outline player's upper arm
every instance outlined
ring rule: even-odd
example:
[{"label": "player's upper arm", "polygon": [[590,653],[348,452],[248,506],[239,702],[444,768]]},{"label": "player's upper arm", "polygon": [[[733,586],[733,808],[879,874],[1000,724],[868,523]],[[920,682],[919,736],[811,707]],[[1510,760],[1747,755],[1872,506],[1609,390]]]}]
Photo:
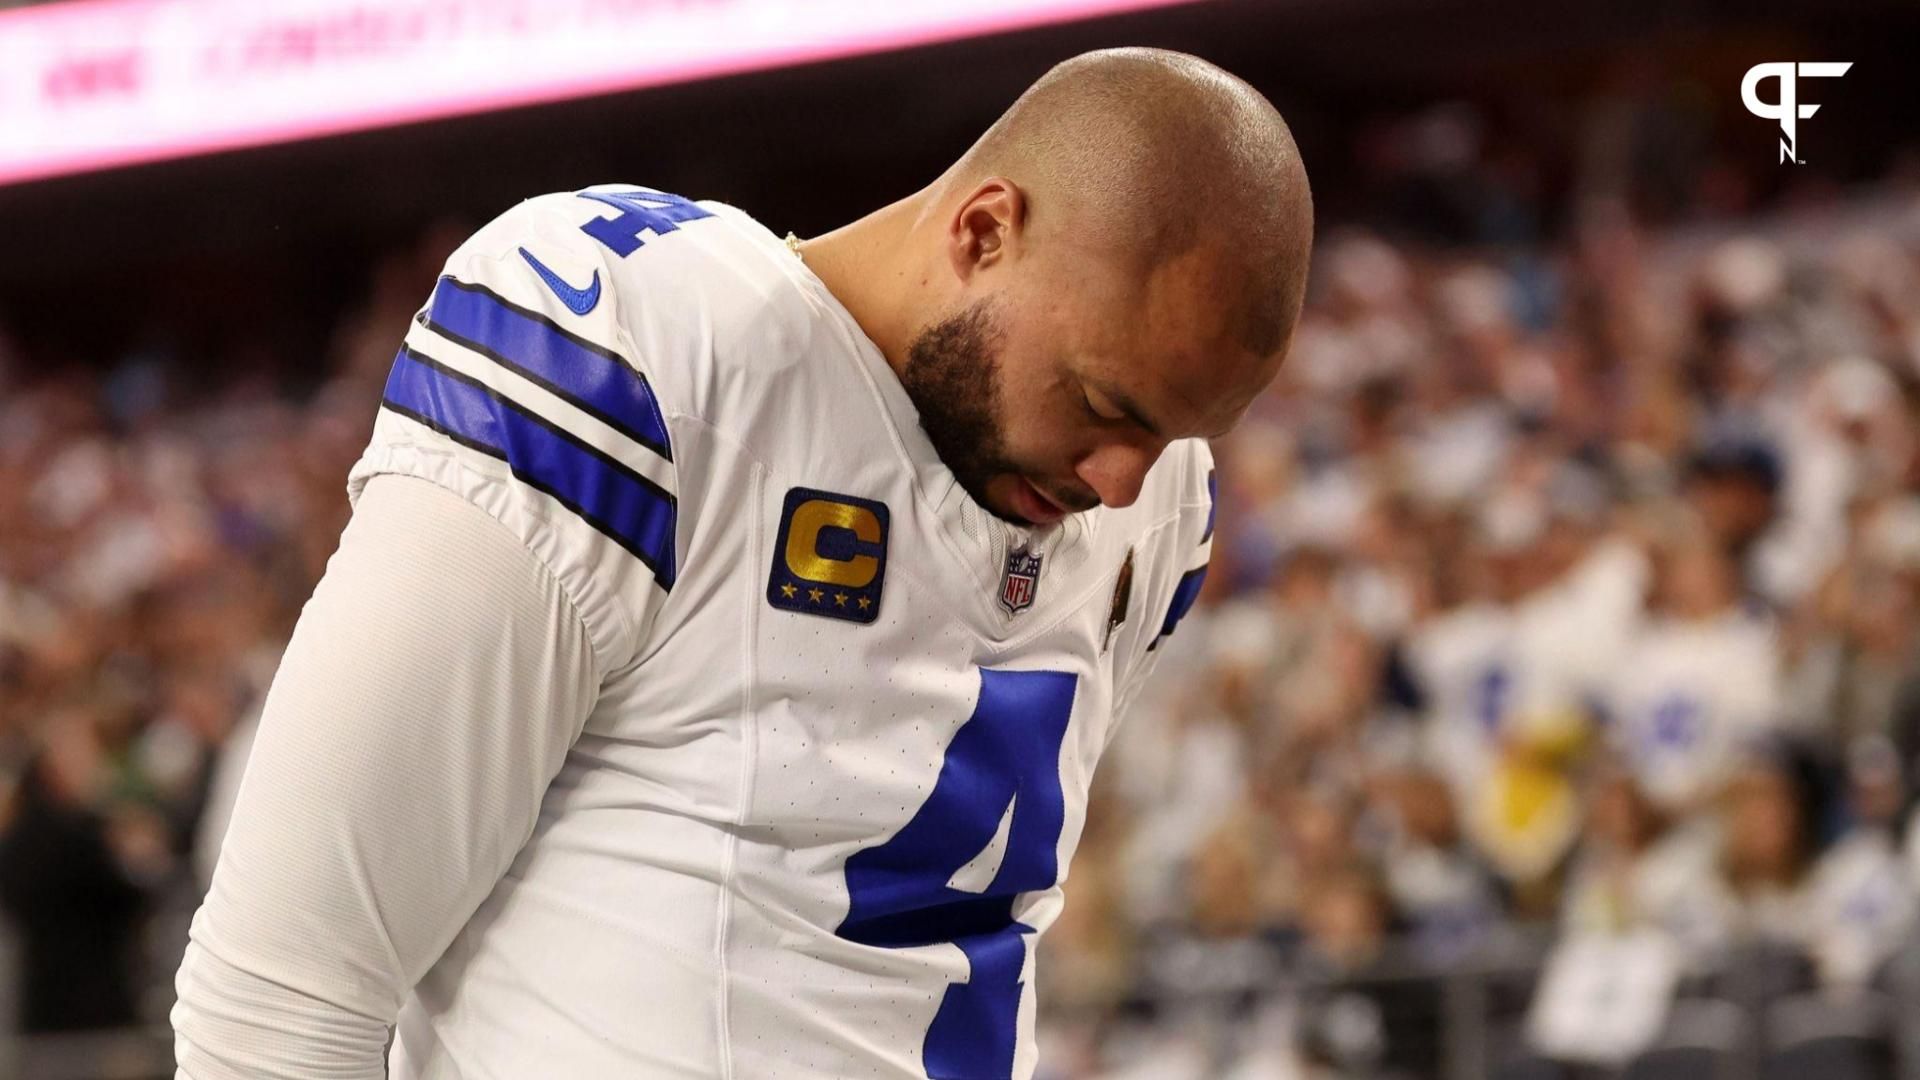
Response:
[{"label": "player's upper arm", "polygon": [[607,208],[581,196],[562,193],[528,200],[491,222],[455,251],[406,335],[387,380],[372,441],[349,477],[349,495],[356,500],[368,479],[383,472],[416,475],[451,490],[505,524],[554,574],[585,620],[602,670],[613,670],[631,658],[678,578],[682,553],[678,471],[660,370],[672,370],[673,358],[643,358],[633,345],[622,304],[645,304],[645,297],[622,297],[615,286],[619,252],[588,229]]},{"label": "player's upper arm", "polygon": [[383,1075],[382,1044],[405,994],[438,958],[530,836],[542,799],[597,699],[599,678],[584,623],[552,574],[499,522],[444,488],[401,475],[369,482],[324,576],[302,613],[270,689],[208,896],[194,919],[173,1015],[181,1080],[285,1080],[321,1076],[370,1080]]}]

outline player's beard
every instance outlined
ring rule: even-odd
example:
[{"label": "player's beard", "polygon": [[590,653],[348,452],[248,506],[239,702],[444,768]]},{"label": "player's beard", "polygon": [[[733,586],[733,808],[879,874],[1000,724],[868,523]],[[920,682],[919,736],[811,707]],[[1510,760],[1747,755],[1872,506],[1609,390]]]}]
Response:
[{"label": "player's beard", "polygon": [[1001,336],[990,297],[984,298],[921,331],[912,342],[901,380],[939,457],[974,501],[1004,520],[1021,521],[987,502],[986,486],[998,474],[1021,474],[1019,467],[1006,458],[1004,436],[999,417],[999,365],[996,353]]}]

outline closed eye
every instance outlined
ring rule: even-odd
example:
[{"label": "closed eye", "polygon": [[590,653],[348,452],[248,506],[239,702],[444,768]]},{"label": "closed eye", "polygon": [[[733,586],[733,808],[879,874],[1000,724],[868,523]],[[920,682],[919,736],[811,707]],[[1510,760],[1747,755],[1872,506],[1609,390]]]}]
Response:
[{"label": "closed eye", "polygon": [[1109,423],[1129,424],[1156,440],[1164,441],[1169,437],[1162,426],[1154,421],[1120,388],[1109,385],[1095,385],[1090,381],[1081,381],[1082,391],[1087,401],[1088,410],[1103,421]]},{"label": "closed eye", "polygon": [[1124,413],[1117,410],[1110,412],[1103,412],[1101,406],[1097,404],[1091,391],[1083,385],[1083,400],[1087,413],[1094,418],[1104,422],[1115,422],[1127,419]]}]

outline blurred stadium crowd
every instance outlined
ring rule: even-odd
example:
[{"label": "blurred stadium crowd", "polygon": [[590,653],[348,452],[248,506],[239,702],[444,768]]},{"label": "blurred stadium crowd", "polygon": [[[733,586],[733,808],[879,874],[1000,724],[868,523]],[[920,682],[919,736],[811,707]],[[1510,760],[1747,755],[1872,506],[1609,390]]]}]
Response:
[{"label": "blurred stadium crowd", "polygon": [[163,1022],[189,918],[209,879],[256,715],[286,639],[350,516],[342,479],[366,442],[397,339],[465,229],[450,226],[391,256],[373,274],[369,300],[338,325],[324,382],[312,393],[284,393],[288,372],[270,356],[227,358],[248,374],[212,373],[191,357],[140,353],[103,369],[76,365],[41,369],[0,342],[0,788],[0,912],[18,938],[20,1026],[30,1032]]},{"label": "blurred stadium crowd", "polygon": [[[1529,990],[1536,1053],[1583,1060],[1552,1017],[1631,984],[1664,1001],[1714,991],[1742,948],[1769,947],[1778,991],[1884,987],[1920,913],[1920,831],[1911,829],[1920,743],[1920,188],[1898,179],[1738,228],[1703,222],[1648,231],[1607,200],[1585,203],[1564,241],[1436,247],[1335,228],[1322,236],[1310,308],[1283,376],[1239,432],[1216,446],[1222,509],[1203,601],[1162,651],[1157,679],[1110,754],[1041,964],[1046,1078],[1432,1076],[1449,1052],[1440,983],[1524,928],[1544,928],[1528,969],[1579,944],[1597,951],[1559,990]],[[366,438],[395,343],[461,230],[449,227],[381,265],[364,304],[339,324],[318,390],[288,395],[273,364],[208,378],[189,356],[137,355],[88,369],[0,353],[0,906],[17,942],[23,1028],[44,1031],[162,1022],[185,926],[211,867],[249,732],[282,645],[348,517],[343,478]],[[1232,1034],[1216,1039],[1193,1002],[1224,1003]]]},{"label": "blurred stadium crowd", "polygon": [[[1649,233],[1603,202],[1586,208],[1569,244],[1553,248],[1422,251],[1353,232],[1323,238],[1310,309],[1280,380],[1241,429],[1217,446],[1222,508],[1207,585],[1112,760],[1069,881],[1067,912],[1045,943],[1047,992],[1086,1011],[1055,1029],[1063,1077],[1077,1049],[1095,1076],[1124,1027],[1089,1019],[1114,1002],[1151,1013],[1195,993],[1294,983],[1224,1058],[1187,1024],[1166,1037],[1123,1040],[1143,1076],[1437,1075],[1447,1034],[1437,988],[1403,975],[1448,973],[1517,923],[1549,926],[1549,976],[1534,994],[1528,1032],[1540,1056],[1613,1063],[1661,1034],[1595,1019],[1636,992],[1664,1002],[1754,988],[1756,954],[1770,995],[1887,990],[1920,910],[1920,830],[1912,829],[1920,725],[1920,190],[1899,186],[1738,230],[1706,225]],[[1260,996],[1242,994],[1234,1007],[1257,1019]]]}]

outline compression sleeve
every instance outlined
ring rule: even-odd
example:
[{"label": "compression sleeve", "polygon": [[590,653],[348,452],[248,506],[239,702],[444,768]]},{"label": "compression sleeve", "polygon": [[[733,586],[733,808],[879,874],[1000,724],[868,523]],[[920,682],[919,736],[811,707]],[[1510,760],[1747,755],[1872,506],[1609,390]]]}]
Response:
[{"label": "compression sleeve", "polygon": [[384,474],[369,480],[323,578],[303,611],[272,685],[208,895],[193,920],[173,1014],[178,1080],[372,1080],[386,1075],[383,1047],[403,1000],[493,887],[532,832],[542,798],[596,700],[600,678],[586,626],[554,576],[533,552],[488,512],[427,480]]}]

